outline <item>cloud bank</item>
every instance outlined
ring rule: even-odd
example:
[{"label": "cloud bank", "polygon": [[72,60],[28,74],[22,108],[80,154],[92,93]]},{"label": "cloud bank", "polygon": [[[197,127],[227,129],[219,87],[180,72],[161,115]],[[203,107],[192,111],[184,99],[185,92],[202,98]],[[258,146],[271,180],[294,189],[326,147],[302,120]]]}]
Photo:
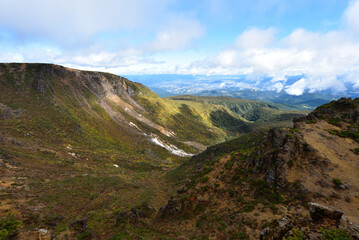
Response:
[{"label": "cloud bank", "polygon": [[[265,76],[272,77],[273,88],[279,91],[284,90],[289,94],[296,95],[300,95],[306,91],[312,92],[331,89],[335,92],[340,92],[346,90],[346,83],[358,88],[359,84],[359,0],[350,3],[342,18],[342,27],[337,30],[323,33],[319,32],[312,32],[305,29],[296,29],[288,35],[277,40],[275,28],[262,29],[254,27],[246,30],[238,36],[231,46],[228,46],[218,53],[205,59],[191,64],[189,71],[196,74],[201,73],[214,74],[246,74],[248,80],[259,80]],[[283,85],[287,80],[287,76],[293,76],[296,75],[304,75],[306,76],[293,84],[283,89]]]}]

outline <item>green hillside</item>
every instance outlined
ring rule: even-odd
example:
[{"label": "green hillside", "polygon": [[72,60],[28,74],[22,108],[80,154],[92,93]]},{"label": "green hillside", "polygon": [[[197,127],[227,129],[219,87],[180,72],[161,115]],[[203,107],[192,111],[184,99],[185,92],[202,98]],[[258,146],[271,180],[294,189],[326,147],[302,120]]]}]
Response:
[{"label": "green hillside", "polygon": [[[1,173],[0,214],[13,213],[24,222],[24,230],[38,228],[52,228],[53,234],[57,236],[76,234],[68,224],[78,218],[86,218],[91,229],[97,229],[90,234],[103,238],[113,230],[113,216],[123,209],[139,204],[144,201],[156,208],[162,205],[175,190],[177,180],[164,177],[165,173],[185,161],[191,156],[204,150],[208,146],[245,133],[262,126],[287,124],[289,119],[277,117],[284,113],[264,103],[226,98],[196,98],[187,96],[180,98],[161,98],[142,84],[132,82],[125,78],[106,73],[81,71],[50,64],[0,64],[0,157]],[[260,115],[256,120],[252,116],[256,113]],[[25,239],[32,239],[28,236],[21,236]]]}]

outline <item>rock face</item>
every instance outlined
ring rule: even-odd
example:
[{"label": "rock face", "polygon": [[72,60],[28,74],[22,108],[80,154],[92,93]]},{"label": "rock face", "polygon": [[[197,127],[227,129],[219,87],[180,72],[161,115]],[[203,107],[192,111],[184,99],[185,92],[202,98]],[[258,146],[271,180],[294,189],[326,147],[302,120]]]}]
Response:
[{"label": "rock face", "polygon": [[290,133],[287,129],[275,128],[271,128],[266,137],[261,144],[253,154],[249,155],[247,159],[247,163],[251,165],[256,173],[265,173],[265,179],[267,183],[275,183],[281,185],[285,185],[285,171],[288,167],[288,162],[295,160],[299,152],[303,150],[299,142],[298,137],[296,133]]},{"label": "rock face", "polygon": [[310,202],[309,205],[310,215],[313,220],[314,221],[323,223],[332,223],[336,225],[337,227],[340,223],[341,217],[343,216],[343,212],[339,210],[329,207],[321,205],[317,203]]}]

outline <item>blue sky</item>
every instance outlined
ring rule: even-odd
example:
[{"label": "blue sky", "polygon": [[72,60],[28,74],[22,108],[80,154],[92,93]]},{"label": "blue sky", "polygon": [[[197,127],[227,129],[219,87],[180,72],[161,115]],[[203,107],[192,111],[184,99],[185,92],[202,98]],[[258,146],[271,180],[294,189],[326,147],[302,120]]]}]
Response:
[{"label": "blue sky", "polygon": [[0,62],[49,62],[80,69],[108,71],[117,74],[149,74],[156,73],[225,75],[230,74],[248,74],[248,81],[265,76],[273,76],[273,85],[280,91],[287,75],[304,74],[308,76],[286,91],[292,94],[299,94],[306,89],[345,88],[345,82],[359,88],[359,0],[162,0],[46,0],[0,0]]}]

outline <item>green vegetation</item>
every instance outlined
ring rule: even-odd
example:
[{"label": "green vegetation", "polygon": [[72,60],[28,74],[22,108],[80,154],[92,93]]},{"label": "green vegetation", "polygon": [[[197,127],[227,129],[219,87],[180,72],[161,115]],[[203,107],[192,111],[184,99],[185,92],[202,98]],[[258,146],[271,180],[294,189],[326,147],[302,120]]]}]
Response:
[{"label": "green vegetation", "polygon": [[352,150],[354,153],[359,155],[359,148],[354,148],[356,149],[352,149]]},{"label": "green vegetation", "polygon": [[301,231],[295,228],[292,229],[293,234],[292,236],[284,237],[283,240],[303,240],[304,238],[304,233]]},{"label": "green vegetation", "polygon": [[239,118],[236,118],[226,111],[220,110],[216,110],[218,111],[215,111],[210,114],[213,125],[231,132],[244,133],[249,132],[250,130],[249,124]]},{"label": "green vegetation", "polygon": [[255,190],[255,198],[257,199],[266,200],[270,202],[270,203],[277,204],[281,203],[284,199],[280,193],[278,192],[277,191],[275,186],[271,186],[264,181],[260,179],[258,180],[252,179],[250,180],[250,184]]},{"label": "green vegetation", "polygon": [[337,229],[321,229],[321,238],[324,240],[350,240],[351,238],[350,234],[348,234],[345,230]]},{"label": "green vegetation", "polygon": [[330,118],[326,121],[329,123],[333,125],[341,127],[339,126],[341,126],[340,119],[336,118]]},{"label": "green vegetation", "polygon": [[244,120],[256,122],[272,122],[291,121],[292,118],[296,116],[301,116],[304,114],[299,111],[282,111],[277,108],[274,104],[262,102],[239,98],[225,97],[203,97],[184,95],[186,96],[176,96],[170,97],[170,99],[191,102],[204,103],[222,106],[241,117]]},{"label": "green vegetation", "polygon": [[336,178],[332,178],[334,179],[332,180],[334,184],[338,186],[338,185],[342,185],[343,183],[340,179]]},{"label": "green vegetation", "polygon": [[306,123],[309,124],[314,124],[318,122],[315,120],[307,120]]},{"label": "green vegetation", "polygon": [[[178,221],[194,220],[203,233],[209,229],[221,231],[226,237],[234,239],[247,239],[245,229],[259,227],[261,223],[244,215],[260,216],[262,210],[270,209],[275,213],[279,212],[280,205],[305,198],[291,192],[294,184],[285,192],[273,184],[266,183],[251,164],[252,158],[262,160],[265,153],[256,148],[265,144],[266,130],[258,130],[265,126],[289,124],[293,116],[302,116],[300,112],[285,112],[270,104],[241,99],[185,96],[162,99],[142,85],[111,74],[77,71],[51,65],[35,64],[0,64],[0,102],[16,111],[24,111],[24,116],[0,121],[1,135],[0,157],[11,167],[5,169],[8,176],[15,176],[2,196],[11,205],[24,207],[25,211],[20,214],[28,229],[49,228],[56,235],[65,233],[71,221],[86,218],[87,228],[73,234],[79,239],[169,239],[181,236],[175,229],[177,222],[170,219],[161,226],[152,227],[150,219],[137,218],[115,224],[116,218],[121,212],[139,206],[144,200],[152,208],[158,209],[167,203],[169,196],[176,196],[177,189],[182,195],[174,199],[182,204],[184,213],[178,213]],[[154,136],[189,153],[198,153],[202,148],[207,150],[189,159],[176,156],[150,141]],[[10,216],[1,220],[0,240],[16,235],[20,222]],[[216,207],[221,204],[220,198],[229,196],[235,211],[218,213]],[[348,127],[348,131],[335,131],[336,135],[357,139],[356,130]],[[290,129],[287,138],[297,137],[299,129]],[[211,147],[205,147],[219,142],[223,142]],[[329,120],[336,124],[339,119]],[[200,239],[210,238],[204,234]]]},{"label": "green vegetation", "polygon": [[354,141],[359,142],[359,132],[355,131],[347,130],[342,131],[334,130],[328,130],[329,133],[335,135],[336,135],[343,138],[352,138]]},{"label": "green vegetation", "polygon": [[21,222],[17,220],[16,220],[14,215],[10,214],[9,216],[0,218],[0,240],[4,240],[11,239],[17,235],[18,233],[18,229],[21,225]]}]

